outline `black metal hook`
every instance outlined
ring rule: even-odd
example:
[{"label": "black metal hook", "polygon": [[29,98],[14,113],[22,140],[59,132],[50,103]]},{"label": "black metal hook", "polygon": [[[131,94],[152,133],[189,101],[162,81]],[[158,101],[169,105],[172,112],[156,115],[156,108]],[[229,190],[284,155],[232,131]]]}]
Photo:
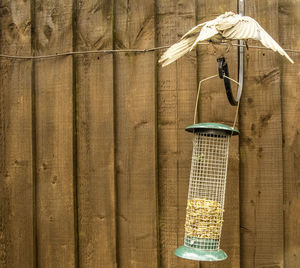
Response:
[{"label": "black metal hook", "polygon": [[217,58],[218,66],[219,77],[224,80],[224,83],[227,97],[229,101],[232,106],[237,106],[238,102],[233,96],[231,86],[230,81],[228,78],[224,77],[224,75],[228,77],[229,77],[228,65],[224,57]]}]

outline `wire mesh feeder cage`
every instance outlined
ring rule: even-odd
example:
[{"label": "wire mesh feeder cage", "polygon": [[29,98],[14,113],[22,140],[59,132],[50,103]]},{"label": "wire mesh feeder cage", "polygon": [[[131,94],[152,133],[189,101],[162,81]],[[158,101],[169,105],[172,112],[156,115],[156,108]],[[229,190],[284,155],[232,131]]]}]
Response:
[{"label": "wire mesh feeder cage", "polygon": [[229,140],[232,135],[239,135],[238,131],[226,125],[214,123],[200,123],[187,127],[186,131],[194,133],[193,151],[187,204],[185,228],[184,246],[177,248],[174,253],[176,256],[188,259],[202,261],[219,261],[227,258],[226,253],[220,249],[220,242],[223,219],[225,193],[229,145]]}]

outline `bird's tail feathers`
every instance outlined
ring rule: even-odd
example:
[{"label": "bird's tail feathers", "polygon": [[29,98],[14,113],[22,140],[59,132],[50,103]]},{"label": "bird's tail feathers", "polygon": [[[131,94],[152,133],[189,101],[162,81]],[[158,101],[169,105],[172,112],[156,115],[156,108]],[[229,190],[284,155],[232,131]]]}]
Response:
[{"label": "bird's tail feathers", "polygon": [[190,51],[190,49],[195,41],[196,37],[197,36],[192,36],[181,40],[173,45],[169,48],[167,50],[161,57],[159,61],[160,64],[161,62],[163,67],[168,65],[175,61],[182,56]]}]

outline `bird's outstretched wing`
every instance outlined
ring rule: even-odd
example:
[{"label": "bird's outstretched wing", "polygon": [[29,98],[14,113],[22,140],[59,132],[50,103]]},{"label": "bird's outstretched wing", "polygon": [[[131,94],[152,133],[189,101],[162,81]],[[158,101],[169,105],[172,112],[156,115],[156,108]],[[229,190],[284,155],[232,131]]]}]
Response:
[{"label": "bird's outstretched wing", "polygon": [[204,23],[198,24],[198,25],[194,27],[186,33],[183,35],[181,39],[183,39],[199,33],[200,32],[202,27],[207,23],[205,21]]},{"label": "bird's outstretched wing", "polygon": [[[235,14],[231,12],[226,12],[226,13],[217,17],[216,19],[202,23],[194,27],[182,36],[181,40],[170,47],[162,56],[159,61],[163,67],[175,61],[182,56],[193,49],[198,43],[202,41],[209,40],[215,36],[220,35],[220,31],[230,28],[238,22],[240,15]],[[215,27],[219,22],[220,30]]]},{"label": "bird's outstretched wing", "polygon": [[250,17],[244,16],[245,17],[241,17],[240,21],[234,25],[234,26],[229,29],[223,31],[222,36],[227,39],[236,40],[244,40],[251,39],[260,41],[266,48],[269,48],[283,56],[285,56],[291,63],[295,63],[294,62],[288,55],[272,37],[259,25],[259,23]]},{"label": "bird's outstretched wing", "polygon": [[181,37],[181,40],[173,45],[169,48],[166,51],[162,56],[159,61],[160,64],[161,62],[163,67],[175,61],[182,56],[190,51],[190,49],[194,43],[203,26],[207,23],[206,22],[198,25],[194,27]]},{"label": "bird's outstretched wing", "polygon": [[179,58],[183,56],[185,54],[190,51],[190,49],[196,38],[196,36],[190,36],[192,37],[185,38],[176,43],[166,50],[166,51],[161,57],[159,61],[160,64],[161,62],[163,67],[175,61]]}]

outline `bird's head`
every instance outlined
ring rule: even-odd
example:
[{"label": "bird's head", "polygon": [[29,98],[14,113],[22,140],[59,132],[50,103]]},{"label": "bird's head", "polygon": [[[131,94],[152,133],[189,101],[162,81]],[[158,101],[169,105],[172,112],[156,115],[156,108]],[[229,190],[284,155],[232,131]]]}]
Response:
[{"label": "bird's head", "polygon": [[224,18],[235,15],[235,13],[231,11],[227,12],[226,12],[222,15],[223,17]]}]

